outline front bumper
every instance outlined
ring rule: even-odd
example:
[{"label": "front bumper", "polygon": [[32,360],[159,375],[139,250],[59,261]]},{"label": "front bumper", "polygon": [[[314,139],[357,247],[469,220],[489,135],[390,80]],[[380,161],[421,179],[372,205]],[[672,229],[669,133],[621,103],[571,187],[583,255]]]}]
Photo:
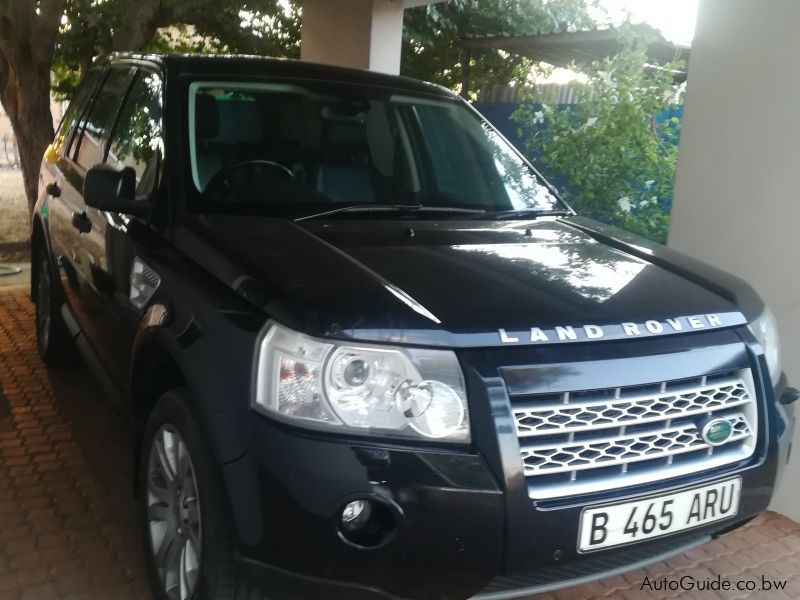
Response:
[{"label": "front bumper", "polygon": [[[337,589],[347,590],[342,597],[467,598],[503,570],[505,516],[503,492],[481,455],[436,449],[409,449],[301,435],[259,417],[257,445],[244,458],[251,476],[238,464],[223,469],[230,486],[236,482],[259,481],[258,488],[238,498],[259,498],[255,507],[237,506],[237,496],[232,499],[235,514],[250,515],[241,524],[247,527],[250,545],[241,545],[242,560],[265,584],[272,597],[335,597]],[[393,506],[397,527],[384,543],[372,549],[360,549],[344,541],[339,534],[339,512],[349,500],[368,497]],[[323,594],[310,593],[323,584],[331,588]],[[345,587],[332,582],[348,582]]]},{"label": "front bumper", "polygon": [[[302,431],[254,414],[253,443],[244,458],[222,467],[241,539],[239,561],[255,580],[274,598],[316,597],[358,599],[397,598],[418,599],[511,598],[573,585],[622,572],[681,552],[743,524],[768,506],[775,481],[780,440],[785,436],[785,424],[774,402],[781,389],[759,391],[762,428],[756,453],[746,461],[692,475],[592,495],[533,501],[519,462],[519,446],[509,418],[509,398],[496,377],[496,361],[478,352],[463,358],[469,386],[473,441],[471,448],[410,447],[366,440],[354,440]],[[582,555],[576,549],[580,513],[587,505],[631,500],[638,497],[711,483],[737,473],[743,479],[739,513],[733,518],[661,539]],[[350,500],[366,497],[385,501],[392,508],[398,527],[383,543],[371,549],[357,548],[343,540],[338,528],[340,509]],[[648,347],[663,357],[665,343],[641,345],[630,352],[646,353]],[[751,357],[754,372],[763,372],[755,355]],[[684,356],[676,340],[675,358]]]},{"label": "front bumper", "polygon": [[[422,598],[426,599],[509,598],[548,591],[623,572],[680,553],[744,523],[768,506],[775,473],[770,463],[741,470],[743,494],[737,518],[652,542],[580,556],[574,550],[582,504],[552,508],[530,508],[527,520],[513,523],[517,531],[524,528],[534,534],[539,556],[515,557],[528,568],[508,570],[505,497],[481,458],[464,454],[390,449],[304,439],[285,432],[270,431],[272,442],[261,448],[261,460],[280,460],[306,448],[310,463],[287,465],[284,477],[275,478],[268,469],[259,468],[261,516],[262,530],[257,544],[242,548],[240,560],[253,579],[275,598],[317,597],[351,599]],[[339,509],[351,498],[379,495],[396,501],[402,510],[398,530],[390,541],[378,549],[357,549],[343,542],[337,533]],[[718,476],[693,480],[693,485],[713,481]]]},{"label": "front bumper", "polygon": [[[674,537],[614,555],[603,555],[575,563],[504,575],[496,577],[474,595],[466,596],[476,600],[504,600],[545,593],[618,575],[674,557],[743,525],[750,521],[752,517],[736,521],[733,525],[712,533],[700,532]],[[380,588],[329,579],[325,579],[288,571],[239,555],[238,560],[240,566],[257,585],[271,593],[273,598],[323,598],[337,600],[404,600]],[[444,597],[456,597],[450,592]]]}]

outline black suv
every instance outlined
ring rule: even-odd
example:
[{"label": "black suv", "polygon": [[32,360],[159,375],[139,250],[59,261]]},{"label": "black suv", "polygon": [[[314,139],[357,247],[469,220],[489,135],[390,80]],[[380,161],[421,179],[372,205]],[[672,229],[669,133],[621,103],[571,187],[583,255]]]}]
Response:
[{"label": "black suv", "polygon": [[789,434],[789,405],[797,395],[781,378],[775,322],[757,295],[743,282],[686,256],[576,215],[526,160],[470,106],[443,88],[407,79],[290,61],[242,57],[120,55],[89,70],[44,157],[32,233],[33,289],[39,350],[48,366],[66,362],[79,350],[130,414],[137,432],[137,482],[147,561],[157,599],[293,598],[506,598],[548,590],[662,559],[739,526],[767,507]]}]

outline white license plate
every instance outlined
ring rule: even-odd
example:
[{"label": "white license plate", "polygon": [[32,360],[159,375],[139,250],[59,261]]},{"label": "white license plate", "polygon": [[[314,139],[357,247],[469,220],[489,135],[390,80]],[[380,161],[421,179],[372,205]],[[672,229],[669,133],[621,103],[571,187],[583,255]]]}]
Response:
[{"label": "white license plate", "polygon": [[731,517],[738,513],[742,479],[736,478],[697,488],[631,502],[583,509],[581,519],[578,546],[579,551],[584,552],[637,542],[693,528]]}]

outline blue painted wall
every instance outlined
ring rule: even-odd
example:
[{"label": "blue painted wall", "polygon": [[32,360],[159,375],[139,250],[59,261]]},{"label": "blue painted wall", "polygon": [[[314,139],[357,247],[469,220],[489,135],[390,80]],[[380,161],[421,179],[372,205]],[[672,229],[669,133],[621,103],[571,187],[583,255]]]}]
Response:
[{"label": "blue painted wall", "polygon": [[[512,116],[519,107],[520,103],[475,103],[475,108],[480,112],[514,145],[528,158],[558,190],[570,190],[570,182],[557,173],[550,173],[537,162],[537,156],[525,147],[524,139],[519,135],[519,126],[513,121]],[[678,105],[666,111],[657,117],[657,121],[661,122],[676,117],[681,121],[683,112],[683,105]],[[662,198],[661,203],[663,212],[670,213],[672,198]],[[559,106],[564,109],[568,109],[570,105],[566,104]],[[534,105],[537,109],[542,105]],[[539,126],[546,127],[546,123]]]},{"label": "blue painted wall", "polygon": [[[521,105],[518,103],[474,103],[475,108],[481,113],[532,162],[536,160],[525,147],[524,141],[519,134],[519,127],[511,118],[514,113]],[[679,105],[663,113],[656,118],[659,123],[675,117],[682,121],[683,105]],[[562,108],[567,108],[571,105],[561,105]],[[540,105],[533,105],[538,107],[542,105]]]}]

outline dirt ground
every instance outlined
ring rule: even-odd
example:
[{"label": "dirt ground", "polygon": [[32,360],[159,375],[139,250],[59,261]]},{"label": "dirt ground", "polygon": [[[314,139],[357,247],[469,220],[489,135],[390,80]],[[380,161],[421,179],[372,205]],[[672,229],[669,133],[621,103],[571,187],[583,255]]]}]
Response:
[{"label": "dirt ground", "polygon": [[21,172],[16,170],[0,168],[0,245],[4,242],[18,242],[23,241],[28,237],[29,218],[27,204],[24,191]]}]

